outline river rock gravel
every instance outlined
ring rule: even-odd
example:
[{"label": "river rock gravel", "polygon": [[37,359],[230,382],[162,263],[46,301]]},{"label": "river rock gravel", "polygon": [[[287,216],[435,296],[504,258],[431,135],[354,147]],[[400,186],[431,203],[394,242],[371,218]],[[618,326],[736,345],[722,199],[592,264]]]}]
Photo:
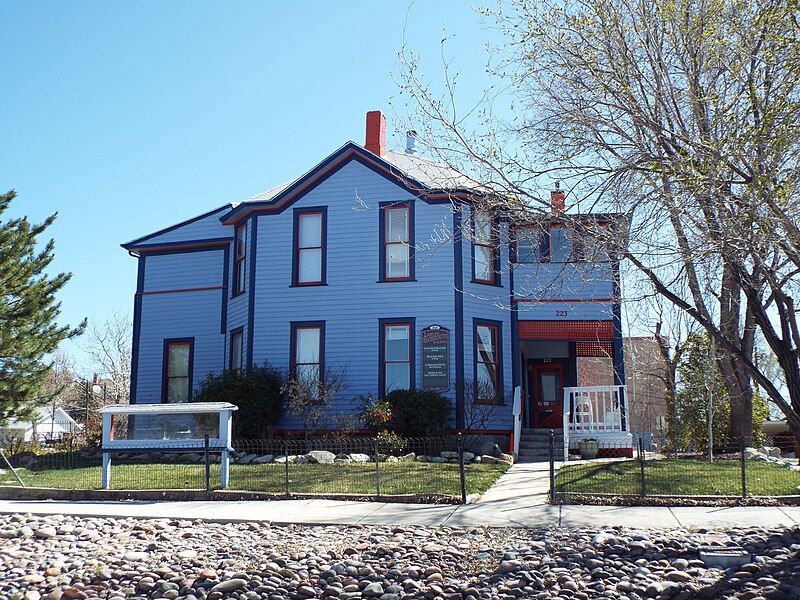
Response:
[{"label": "river rock gravel", "polygon": [[[60,516],[1,515],[0,520],[0,600],[158,599],[175,600],[280,600],[284,599],[375,600],[425,599],[430,600],[480,600],[625,598],[633,600],[649,598],[681,600],[693,598],[800,599],[800,529],[754,529],[723,531],[561,528],[545,529],[461,528],[410,526],[279,526],[266,523],[214,523],[197,521],[113,519]],[[710,546],[737,546],[752,554],[749,563],[726,570],[709,566],[699,559],[699,549]]]}]

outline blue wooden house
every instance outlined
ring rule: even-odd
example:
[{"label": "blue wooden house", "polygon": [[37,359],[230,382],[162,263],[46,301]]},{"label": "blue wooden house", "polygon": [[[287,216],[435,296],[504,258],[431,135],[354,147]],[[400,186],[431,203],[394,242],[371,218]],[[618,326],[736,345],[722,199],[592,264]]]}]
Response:
[{"label": "blue wooden house", "polygon": [[[297,179],[236,204],[227,204],[122,245],[139,263],[134,315],[131,403],[186,402],[206,374],[268,363],[304,378],[318,379],[337,369],[346,373],[346,388],[332,405],[339,416],[359,411],[357,395],[382,395],[394,389],[433,389],[450,398],[454,408],[453,429],[476,428],[474,413],[482,412],[481,428],[524,455],[536,453],[544,429],[562,430],[574,441],[582,437],[602,437],[629,449],[624,388],[618,261],[591,234],[598,227],[622,228],[624,221],[617,215],[583,215],[564,220],[564,192],[554,189],[552,215],[528,219],[489,209],[486,189],[464,176],[415,153],[412,136],[404,153],[386,149],[386,122],[379,111],[368,112],[365,146],[348,142]],[[580,360],[588,358],[606,362],[613,386],[580,379]],[[286,416],[281,429],[298,429],[297,418]]]}]

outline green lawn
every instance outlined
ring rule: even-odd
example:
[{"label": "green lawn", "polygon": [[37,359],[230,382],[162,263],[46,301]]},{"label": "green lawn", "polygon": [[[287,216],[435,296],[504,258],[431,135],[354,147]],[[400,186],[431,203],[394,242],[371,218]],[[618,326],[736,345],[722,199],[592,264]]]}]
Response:
[{"label": "green lawn", "polygon": [[[737,460],[718,460],[711,463],[705,460],[687,459],[646,460],[645,473],[646,494],[663,495],[722,495],[741,496],[741,463]],[[579,493],[640,494],[640,465],[638,461],[618,462],[568,465],[559,470],[556,477],[556,492]],[[797,495],[800,484],[800,473],[764,462],[747,461],[747,490],[749,495],[773,496],[778,495]]]},{"label": "green lawn", "polygon": [[[313,464],[289,464],[290,492],[297,493],[336,494],[341,493],[371,495],[376,494],[376,471],[374,463],[325,465]],[[458,465],[414,462],[379,463],[380,490],[383,495],[436,494],[460,496]],[[192,464],[112,464],[112,488],[131,490],[172,489],[204,489],[204,466]],[[27,486],[69,489],[100,489],[100,466],[94,465],[64,469],[17,469]],[[284,464],[252,465],[231,465],[230,490],[285,493]],[[489,488],[507,469],[506,465],[473,464],[466,466],[467,493],[480,493]],[[0,485],[18,485],[10,471],[0,474]],[[219,487],[219,465],[211,465],[212,486]]]}]

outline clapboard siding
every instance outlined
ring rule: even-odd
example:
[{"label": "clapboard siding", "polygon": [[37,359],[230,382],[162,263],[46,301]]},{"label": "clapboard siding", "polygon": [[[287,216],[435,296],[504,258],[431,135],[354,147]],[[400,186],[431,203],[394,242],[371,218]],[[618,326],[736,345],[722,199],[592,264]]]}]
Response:
[{"label": "clapboard siding", "polygon": [[[258,244],[255,299],[254,363],[265,361],[284,370],[289,365],[290,321],[326,321],[325,358],[327,367],[347,370],[347,389],[335,403],[334,413],[354,414],[362,408],[356,395],[378,394],[378,352],[379,318],[416,317],[416,382],[420,382],[420,331],[433,323],[452,330],[454,326],[453,249],[449,240],[440,241],[442,228],[452,222],[450,205],[430,205],[420,200],[415,201],[416,244],[418,248],[415,282],[379,283],[379,202],[415,200],[410,194],[353,160],[294,204],[292,208],[327,206],[327,286],[291,287],[293,211],[258,216]],[[286,417],[280,426],[289,428],[300,426],[296,418]],[[451,355],[451,379],[455,359]]]},{"label": "clapboard siding", "polygon": [[[230,248],[229,265],[229,275],[227,283],[229,300],[224,348],[225,365],[229,365],[229,357],[230,351],[229,344],[231,331],[240,327],[243,327],[243,347],[247,349],[248,339],[247,317],[248,313],[250,281],[249,276],[245,276],[244,287],[244,293],[233,296],[234,268],[234,245],[232,241]],[[244,226],[246,227],[245,273],[249,274],[251,268],[250,249],[252,231],[248,221]],[[243,356],[243,365],[245,360]]]},{"label": "clapboard siding", "polygon": [[613,284],[611,263],[535,263],[533,264],[518,264],[514,268],[515,297],[520,298],[531,298],[543,300],[569,299],[583,299],[608,300],[613,296]]},{"label": "clapboard siding", "polygon": [[223,285],[223,268],[224,252],[222,248],[199,252],[162,254],[147,257],[145,273],[145,292],[201,288]]},{"label": "clapboard siding", "polygon": [[[463,255],[464,305],[464,352],[465,364],[464,375],[467,382],[474,381],[474,341],[473,319],[496,321],[502,323],[502,360],[504,399],[504,405],[498,406],[491,414],[486,426],[490,429],[508,429],[512,427],[512,405],[513,401],[512,372],[513,359],[511,349],[512,333],[510,311],[509,244],[501,244],[498,271],[500,285],[489,285],[472,282],[472,250],[470,216],[469,210],[463,209],[462,214],[462,222],[464,227],[462,250]],[[503,240],[507,239],[506,225],[502,223],[499,227],[499,239]]]},{"label": "clapboard siding", "polygon": [[[221,288],[223,284],[224,252],[221,248],[203,251],[162,254],[145,257],[144,284],[139,331],[138,366],[135,403],[147,403],[160,402],[162,391],[163,345],[165,339],[195,337],[193,379],[195,387],[209,372],[219,372],[223,365],[224,350],[221,329],[223,289],[185,291],[194,288],[211,287]],[[167,290],[184,290],[171,292]]]}]

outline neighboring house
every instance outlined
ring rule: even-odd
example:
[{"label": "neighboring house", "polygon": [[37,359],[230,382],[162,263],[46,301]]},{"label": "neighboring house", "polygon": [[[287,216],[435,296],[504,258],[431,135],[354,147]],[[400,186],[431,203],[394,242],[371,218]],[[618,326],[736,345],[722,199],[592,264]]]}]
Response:
[{"label": "neighboring house", "polygon": [[[580,233],[565,226],[564,191],[554,189],[551,215],[525,219],[473,207],[476,195],[487,195],[486,187],[414,153],[412,136],[406,152],[387,151],[385,118],[376,111],[367,114],[366,146],[348,142],[296,180],[237,204],[227,204],[122,246],[139,261],[135,295],[131,403],[185,402],[206,374],[268,363],[304,377],[321,378],[327,369],[347,369],[347,390],[334,402],[336,414],[355,414],[361,407],[354,398],[360,394],[382,395],[394,389],[413,388],[439,390],[454,402],[454,428],[464,430],[474,403],[493,406],[487,432],[496,436],[513,437],[513,390],[520,388],[523,398],[522,421],[525,428],[563,428],[564,388],[582,385],[576,363],[581,357],[610,356],[608,394],[566,392],[575,435],[590,431],[629,440],[623,393],[617,392],[625,380],[620,318],[618,261],[590,233],[603,226],[624,235],[625,220],[617,214],[579,215]],[[297,419],[286,415],[279,427],[289,430],[301,427]]]},{"label": "neighboring house", "polygon": [[32,420],[28,421],[22,420],[9,420],[0,430],[0,439],[6,439],[12,437],[19,440],[30,441],[60,440],[67,435],[75,433],[80,429],[80,425],[61,408],[56,408],[54,412],[51,407],[38,407]]},{"label": "neighboring house", "polygon": [[[642,436],[650,448],[651,442],[662,440],[666,430],[666,385],[668,374],[668,366],[654,337],[650,336],[624,337],[624,354],[630,431]],[[578,358],[578,375],[583,385],[613,385],[612,360],[610,356]]]}]

